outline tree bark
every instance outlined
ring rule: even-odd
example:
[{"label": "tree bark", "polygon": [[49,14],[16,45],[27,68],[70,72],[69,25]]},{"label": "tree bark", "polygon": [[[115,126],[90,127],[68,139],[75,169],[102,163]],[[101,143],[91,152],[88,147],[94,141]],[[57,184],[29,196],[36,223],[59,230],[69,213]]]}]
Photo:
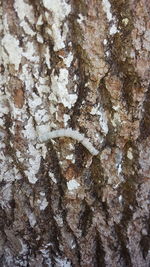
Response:
[{"label": "tree bark", "polygon": [[[1,38],[0,49],[0,200],[0,266],[5,267],[28,266],[44,266],[127,267],[148,267],[150,263],[150,232],[149,209],[150,181],[150,93],[149,82],[150,74],[149,70],[150,62],[149,58],[150,46],[150,1],[144,0],[43,0],[39,1],[23,0],[1,0],[0,5],[1,11],[0,34]],[[49,138],[51,133],[58,129],[56,139]],[[88,146],[99,152],[96,156]]]}]

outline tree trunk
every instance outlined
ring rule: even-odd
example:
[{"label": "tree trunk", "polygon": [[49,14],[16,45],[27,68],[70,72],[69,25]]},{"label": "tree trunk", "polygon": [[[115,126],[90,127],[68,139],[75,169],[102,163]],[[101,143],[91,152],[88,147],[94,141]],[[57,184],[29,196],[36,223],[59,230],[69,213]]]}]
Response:
[{"label": "tree trunk", "polygon": [[148,267],[150,263],[150,232],[149,209],[150,176],[150,90],[148,83],[150,76],[148,59],[150,48],[150,24],[149,20],[150,6],[150,0],[43,0],[39,1],[27,0],[0,0],[1,13],[0,32],[1,37],[0,92],[0,266],[5,267],[27,266],[34,267],[47,266],[124,267]]}]

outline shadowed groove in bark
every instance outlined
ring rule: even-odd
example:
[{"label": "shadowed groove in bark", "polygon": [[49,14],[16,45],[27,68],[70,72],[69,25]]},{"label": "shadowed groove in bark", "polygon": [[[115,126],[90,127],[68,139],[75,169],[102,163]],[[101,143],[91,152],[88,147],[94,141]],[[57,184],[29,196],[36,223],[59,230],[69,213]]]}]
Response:
[{"label": "shadowed groove in bark", "polygon": [[104,187],[106,183],[106,179],[104,177],[104,170],[98,157],[94,157],[92,162],[91,169],[91,176],[92,184],[93,194],[94,194],[96,199],[101,201],[102,191],[103,185]]},{"label": "shadowed groove in bark", "polygon": [[[56,178],[57,176],[57,180],[56,191],[52,185],[49,194],[48,192],[47,199],[52,199],[50,198],[52,197],[56,197],[56,193],[57,195],[57,199],[59,198],[57,210],[61,216],[63,220],[63,227],[64,231],[70,234],[71,234],[73,240],[74,240],[76,248],[76,259],[70,258],[69,260],[73,261],[71,262],[78,261],[79,267],[80,265],[80,249],[77,238],[76,238],[75,234],[70,227],[66,219],[66,209],[64,205],[63,204],[64,193],[66,190],[66,182],[61,172],[60,166],[59,165],[59,161],[56,154],[55,150],[54,150],[51,142],[49,140],[48,145],[49,149],[48,150],[51,154],[51,156],[48,155],[46,156],[50,159],[48,161],[51,166],[51,168],[55,174]],[[55,227],[58,229],[58,240],[57,239],[55,235],[55,231],[53,232],[54,236],[54,240],[56,240],[58,244],[58,241],[60,238],[65,247],[65,242],[63,242],[63,238],[60,230],[59,227]],[[51,209],[53,212],[53,219],[55,216],[55,212],[57,211],[53,209],[53,207],[52,200],[50,200],[51,204]],[[56,226],[57,225],[57,221],[53,224]],[[62,253],[58,248],[59,254]],[[51,213],[52,212],[48,213],[51,214]],[[58,196],[59,193],[59,197]]]},{"label": "shadowed groove in bark", "polygon": [[135,182],[131,179],[134,179],[134,177],[128,177],[126,182],[123,185],[122,191],[122,195],[124,199],[124,207],[123,214],[121,222],[124,226],[125,227],[126,227],[128,223],[132,218],[132,211],[131,207],[135,207],[137,203],[136,202],[136,191]]},{"label": "shadowed groove in bark", "polygon": [[105,267],[105,253],[103,248],[102,241],[100,238],[98,231],[96,233],[96,241],[95,239],[96,243],[96,249],[95,253],[96,261],[95,267]]},{"label": "shadowed groove in bark", "polygon": [[83,230],[82,231],[82,237],[83,237],[87,234],[88,230],[88,227],[89,229],[92,223],[92,219],[93,215],[92,211],[90,207],[85,200],[83,200],[81,205],[83,206],[82,209],[82,213],[78,216],[80,217],[79,222],[79,229]]},{"label": "shadowed groove in bark", "polygon": [[132,267],[131,257],[127,247],[127,243],[126,232],[127,224],[123,225],[122,226],[122,222],[120,225],[115,224],[115,230],[118,236],[118,240],[121,248],[120,255],[120,256],[123,260],[125,262],[125,266],[123,267]]},{"label": "shadowed groove in bark", "polygon": [[[133,103],[133,95],[132,91],[134,87],[138,89],[140,85],[140,79],[136,71],[134,66],[131,61],[130,56],[130,52],[132,47],[132,43],[131,34],[134,27],[133,24],[133,15],[130,6],[130,1],[125,1],[121,0],[117,1],[110,0],[112,9],[114,14],[116,18],[118,29],[119,27],[119,32],[116,33],[112,39],[112,35],[110,41],[111,53],[112,51],[110,62],[112,73],[116,73],[120,77],[123,82],[122,94],[123,100],[125,100],[127,106],[127,110],[131,110]],[[126,18],[128,21],[126,27],[123,22]]]},{"label": "shadowed groove in bark", "polygon": [[[56,151],[54,149],[51,141],[49,141],[47,145],[48,149],[47,160],[48,158],[49,166],[46,167],[49,168],[50,166],[50,168],[55,174],[58,184],[57,184],[59,191],[60,197],[63,197],[64,196],[64,192],[66,189],[66,181],[62,174],[61,169],[59,165],[59,162]],[[47,170],[48,172],[48,169]]]},{"label": "shadowed groove in bark", "polygon": [[140,135],[139,139],[143,139],[142,140],[147,138],[150,134],[150,122],[149,124],[150,118],[150,84],[148,90],[149,91],[147,91],[145,96],[145,100],[143,104],[143,113],[142,118],[140,124]]}]

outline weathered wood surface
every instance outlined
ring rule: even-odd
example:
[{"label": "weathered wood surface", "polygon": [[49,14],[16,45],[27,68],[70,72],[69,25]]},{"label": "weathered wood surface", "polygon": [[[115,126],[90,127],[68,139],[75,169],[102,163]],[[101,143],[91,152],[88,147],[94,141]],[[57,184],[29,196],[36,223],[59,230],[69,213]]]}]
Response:
[{"label": "weathered wood surface", "polygon": [[[1,0],[0,5],[1,10],[0,35],[0,149],[0,266],[5,267],[28,266],[38,266],[133,267],[148,267],[150,262],[150,232],[149,209],[150,181],[150,97],[149,81],[150,75],[149,69],[150,63],[149,57],[150,45],[150,1],[144,0],[43,0],[39,1],[23,0]],[[37,137],[62,128],[72,128],[85,136],[100,153],[96,156],[91,155],[86,148],[75,140],[68,137],[61,137],[40,143]]]}]

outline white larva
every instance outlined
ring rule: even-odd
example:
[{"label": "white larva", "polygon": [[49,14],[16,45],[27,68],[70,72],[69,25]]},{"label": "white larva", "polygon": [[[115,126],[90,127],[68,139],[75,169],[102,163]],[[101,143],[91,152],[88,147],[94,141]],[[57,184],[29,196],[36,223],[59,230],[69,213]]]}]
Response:
[{"label": "white larva", "polygon": [[77,130],[70,129],[72,128],[65,129],[61,128],[63,129],[55,130],[54,130],[50,132],[43,135],[40,135],[38,138],[40,142],[44,142],[49,140],[50,139],[61,137],[68,137],[77,140],[78,142],[82,143],[83,146],[87,148],[92,155],[97,155],[99,152],[90,142],[84,135],[84,134],[79,133]]}]

